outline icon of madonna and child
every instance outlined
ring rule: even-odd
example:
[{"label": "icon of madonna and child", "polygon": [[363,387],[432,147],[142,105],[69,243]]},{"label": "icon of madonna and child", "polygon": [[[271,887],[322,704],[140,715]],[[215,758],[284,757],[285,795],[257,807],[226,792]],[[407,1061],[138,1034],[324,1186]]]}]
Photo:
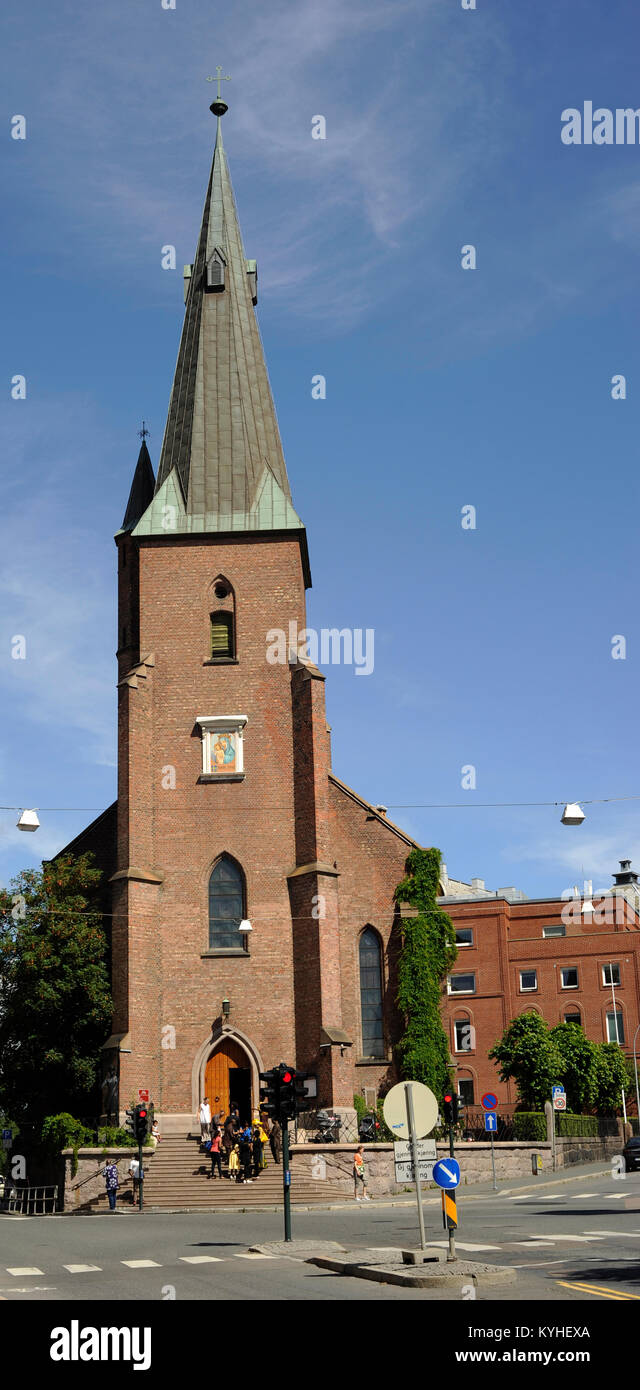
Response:
[{"label": "icon of madonna and child", "polygon": [[211,740],[210,767],[211,773],[232,773],[236,771],[236,735],[231,733],[219,732],[215,741]]}]

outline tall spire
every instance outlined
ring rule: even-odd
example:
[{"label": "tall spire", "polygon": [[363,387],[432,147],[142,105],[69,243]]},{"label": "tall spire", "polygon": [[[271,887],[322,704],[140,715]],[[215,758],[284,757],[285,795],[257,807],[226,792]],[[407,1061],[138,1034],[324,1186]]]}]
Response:
[{"label": "tall spire", "polygon": [[139,432],[142,438],[142,442],[133,478],[127,505],[121,529],[122,532],[132,531],[135,526],[144,513],[153,498],[155,483],[153,468],[146,442],[146,437],[149,433],[143,421],[143,429]]},{"label": "tall spire", "polygon": [[[257,300],[257,274],[255,262],[246,260],[222,139],[221,117],[228,108],[219,95],[210,108],[218,120],[215,147],[194,264],[184,269],[187,287],[185,316],[153,501],[136,527],[135,535],[195,532],[263,531],[304,528],[293,507],[283,453],[254,306]],[[172,507],[171,524],[167,525],[167,506]]]}]

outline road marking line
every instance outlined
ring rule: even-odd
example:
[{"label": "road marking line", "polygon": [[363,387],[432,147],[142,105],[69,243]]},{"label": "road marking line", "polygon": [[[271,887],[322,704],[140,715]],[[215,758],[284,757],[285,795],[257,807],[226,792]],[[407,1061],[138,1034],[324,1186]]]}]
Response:
[{"label": "road marking line", "polygon": [[[465,1243],[458,1240],[456,1235],[456,1249],[468,1251],[499,1251],[502,1247],[497,1245],[470,1243]],[[440,1248],[448,1248],[448,1242],[443,1240],[433,1241],[428,1243]]]},{"label": "road marking line", "polygon": [[7,1273],[8,1273],[15,1277],[37,1275],[44,1275],[44,1271],[36,1267],[7,1267]]},{"label": "road marking line", "polygon": [[563,1281],[556,1281],[560,1286],[569,1288],[577,1291],[590,1293],[593,1296],[599,1296],[617,1301],[640,1300],[640,1296],[622,1291],[611,1291],[595,1285],[589,1285],[585,1283],[571,1283]]},{"label": "road marking line", "polygon": [[259,1252],[235,1252],[234,1257],[254,1260],[269,1259],[275,1258],[273,1256]]},{"label": "road marking line", "polygon": [[147,1268],[156,1267],[154,1268],[162,1267],[159,1263],[152,1260],[146,1260],[124,1260],[120,1262],[126,1266],[132,1268]]},{"label": "road marking line", "polygon": [[62,1265],[67,1271],[73,1274],[79,1273],[96,1272],[102,1272],[102,1267],[84,1264],[68,1264],[70,1265]]},{"label": "road marking line", "polygon": [[211,1262],[222,1262],[220,1257],[215,1257],[204,1255],[194,1255],[196,1256],[179,1257],[180,1261],[195,1264],[201,1264]]},{"label": "road marking line", "polygon": [[634,1232],[598,1230],[590,1232],[585,1231],[585,1235],[596,1235],[604,1237],[608,1237],[612,1236],[617,1238],[640,1239],[640,1232]]},{"label": "road marking line", "polygon": [[626,1196],[625,1192],[618,1193],[600,1194],[604,1199],[609,1200],[620,1200]]},{"label": "road marking line", "polygon": [[585,1243],[590,1243],[596,1240],[605,1238],[600,1233],[588,1235],[559,1234],[554,1232],[552,1237],[548,1239],[553,1242],[562,1241]]},{"label": "road marking line", "polygon": [[571,1200],[580,1200],[599,1196],[601,1194],[593,1193],[584,1193],[580,1194],[571,1194]]}]

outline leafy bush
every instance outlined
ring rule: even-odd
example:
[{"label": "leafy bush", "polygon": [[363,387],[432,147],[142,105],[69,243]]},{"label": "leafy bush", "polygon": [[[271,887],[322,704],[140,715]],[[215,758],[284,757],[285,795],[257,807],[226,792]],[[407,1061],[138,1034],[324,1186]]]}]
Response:
[{"label": "leafy bush", "polygon": [[[103,1149],[112,1148],[138,1148],[138,1142],[135,1137],[126,1129],[119,1127],[105,1127],[98,1130],[98,1143]],[[150,1135],[146,1137],[145,1146],[149,1146],[152,1143]]]},{"label": "leafy bush", "polygon": [[514,1140],[523,1142],[545,1143],[547,1138],[546,1118],[544,1113],[535,1112],[515,1111],[513,1117]]},{"label": "leafy bush", "polygon": [[78,1152],[79,1148],[95,1142],[95,1136],[94,1131],[86,1127],[80,1120],[76,1120],[72,1115],[64,1111],[57,1115],[44,1117],[41,1134],[43,1147],[51,1154],[57,1157],[64,1148],[73,1148],[72,1175],[76,1175],[78,1163]]}]

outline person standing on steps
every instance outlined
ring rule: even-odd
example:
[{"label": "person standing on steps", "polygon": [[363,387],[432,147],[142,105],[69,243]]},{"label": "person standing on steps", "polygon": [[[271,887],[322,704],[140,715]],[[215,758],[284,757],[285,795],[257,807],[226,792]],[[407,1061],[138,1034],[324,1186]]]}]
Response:
[{"label": "person standing on steps", "polygon": [[117,1193],[119,1185],[118,1171],[116,1163],[110,1158],[106,1163],[103,1170],[110,1211],[115,1211],[116,1207]]},{"label": "person standing on steps", "polygon": [[239,1153],[240,1165],[243,1175],[241,1181],[246,1184],[252,1182],[251,1174],[252,1160],[252,1134],[251,1127],[247,1126],[239,1135]]},{"label": "person standing on steps", "polygon": [[222,1137],[219,1129],[217,1126],[212,1136],[210,1153],[211,1163],[211,1178],[215,1180],[217,1168],[217,1174],[222,1180],[221,1149]]},{"label": "person standing on steps", "polygon": [[211,1114],[208,1097],[205,1097],[200,1106],[199,1115],[201,1134],[201,1144],[210,1138],[210,1134]]},{"label": "person standing on steps", "polygon": [[282,1147],[282,1132],[280,1124],[276,1119],[271,1122],[271,1128],[269,1137],[270,1145],[275,1164],[280,1164]]}]

